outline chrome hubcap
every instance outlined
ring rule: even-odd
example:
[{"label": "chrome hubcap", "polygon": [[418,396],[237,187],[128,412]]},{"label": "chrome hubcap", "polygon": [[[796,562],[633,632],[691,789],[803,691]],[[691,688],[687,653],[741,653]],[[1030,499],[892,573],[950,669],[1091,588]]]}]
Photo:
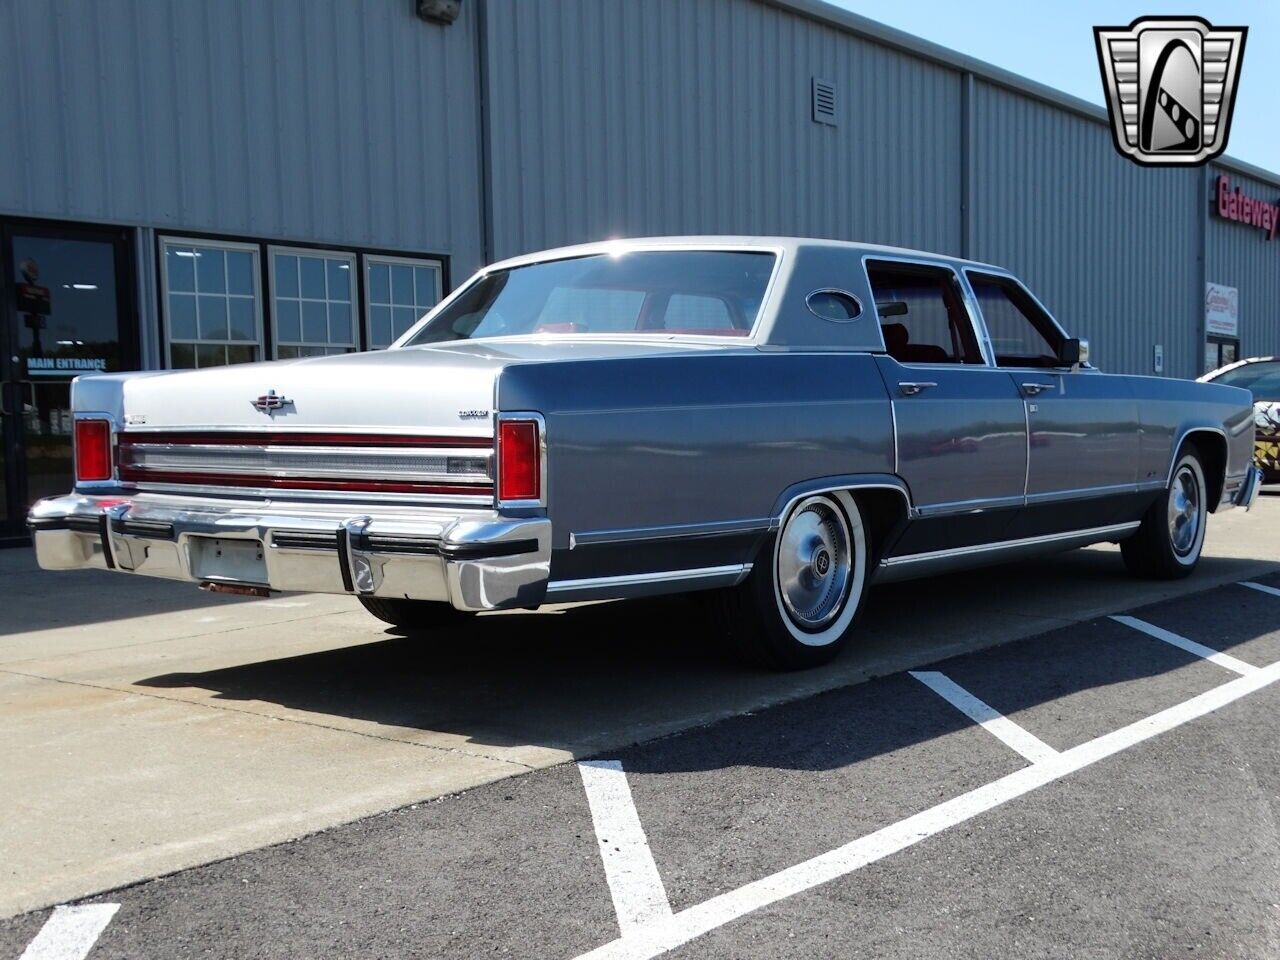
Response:
[{"label": "chrome hubcap", "polygon": [[1185,556],[1192,550],[1196,542],[1201,521],[1200,492],[1196,477],[1190,467],[1184,465],[1176,473],[1168,503],[1168,521],[1171,543],[1176,553]]},{"label": "chrome hubcap", "polygon": [[801,503],[791,515],[780,534],[777,567],[779,589],[786,611],[795,624],[805,631],[819,631],[837,617],[842,610],[851,580],[851,553],[849,528],[842,512],[824,498],[814,497]]}]

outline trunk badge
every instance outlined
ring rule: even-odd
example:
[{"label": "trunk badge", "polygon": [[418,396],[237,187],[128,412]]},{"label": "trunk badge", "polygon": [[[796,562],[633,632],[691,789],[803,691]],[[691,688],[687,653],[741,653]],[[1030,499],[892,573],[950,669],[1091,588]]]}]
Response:
[{"label": "trunk badge", "polygon": [[251,401],[253,406],[260,411],[271,415],[287,406],[293,406],[293,401],[277,394],[274,389],[270,389],[266,394],[262,395]]},{"label": "trunk badge", "polygon": [[481,409],[463,409],[458,411],[459,418],[464,420],[473,419],[487,419],[490,411]]}]

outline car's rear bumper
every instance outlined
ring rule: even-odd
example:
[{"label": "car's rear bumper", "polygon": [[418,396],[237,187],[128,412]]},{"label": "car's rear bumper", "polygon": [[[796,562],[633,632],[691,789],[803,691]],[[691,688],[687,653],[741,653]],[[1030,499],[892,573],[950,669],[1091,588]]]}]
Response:
[{"label": "car's rear bumper", "polygon": [[545,517],[513,518],[486,511],[397,510],[393,508],[294,507],[284,504],[168,497],[71,495],[38,501],[27,517],[40,567],[51,570],[94,568],[183,580],[220,587],[335,593],[448,602],[460,610],[481,610],[538,605],[544,599],[551,557],[551,524]]}]

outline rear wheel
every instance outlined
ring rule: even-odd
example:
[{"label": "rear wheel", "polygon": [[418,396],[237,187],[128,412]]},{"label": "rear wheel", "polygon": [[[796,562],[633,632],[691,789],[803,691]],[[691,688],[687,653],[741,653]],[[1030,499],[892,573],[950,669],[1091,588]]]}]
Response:
[{"label": "rear wheel", "polygon": [[775,538],[763,548],[748,578],[741,585],[718,593],[712,600],[713,611],[736,652],[749,660],[774,669],[791,670],[817,666],[832,660],[847,644],[854,621],[861,608],[868,578],[868,536],[858,504],[849,493],[842,492],[805,497],[790,510]]},{"label": "rear wheel", "polygon": [[456,624],[469,618],[471,614],[459,611],[446,602],[423,601],[403,599],[368,597],[358,597],[359,601],[370,614],[387,623],[410,630],[420,630]]},{"label": "rear wheel", "polygon": [[1147,511],[1136,534],[1121,543],[1122,556],[1130,572],[1137,576],[1156,579],[1178,579],[1189,575],[1198,564],[1205,536],[1208,511],[1205,480],[1202,466],[1194,447],[1184,447],[1175,466],[1169,486]]}]

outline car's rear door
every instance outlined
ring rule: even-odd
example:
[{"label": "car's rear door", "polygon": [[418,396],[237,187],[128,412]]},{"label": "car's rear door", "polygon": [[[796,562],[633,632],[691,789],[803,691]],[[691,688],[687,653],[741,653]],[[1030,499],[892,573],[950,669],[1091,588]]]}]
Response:
[{"label": "car's rear door", "polygon": [[1010,509],[1022,505],[1027,462],[1025,413],[1022,398],[1011,376],[986,364],[959,277],[948,267],[909,260],[868,260],[867,271],[888,353],[876,358],[891,399],[897,439],[897,472],[907,483],[922,520],[908,534],[912,541],[896,552],[921,552],[999,540],[1010,517]]}]

